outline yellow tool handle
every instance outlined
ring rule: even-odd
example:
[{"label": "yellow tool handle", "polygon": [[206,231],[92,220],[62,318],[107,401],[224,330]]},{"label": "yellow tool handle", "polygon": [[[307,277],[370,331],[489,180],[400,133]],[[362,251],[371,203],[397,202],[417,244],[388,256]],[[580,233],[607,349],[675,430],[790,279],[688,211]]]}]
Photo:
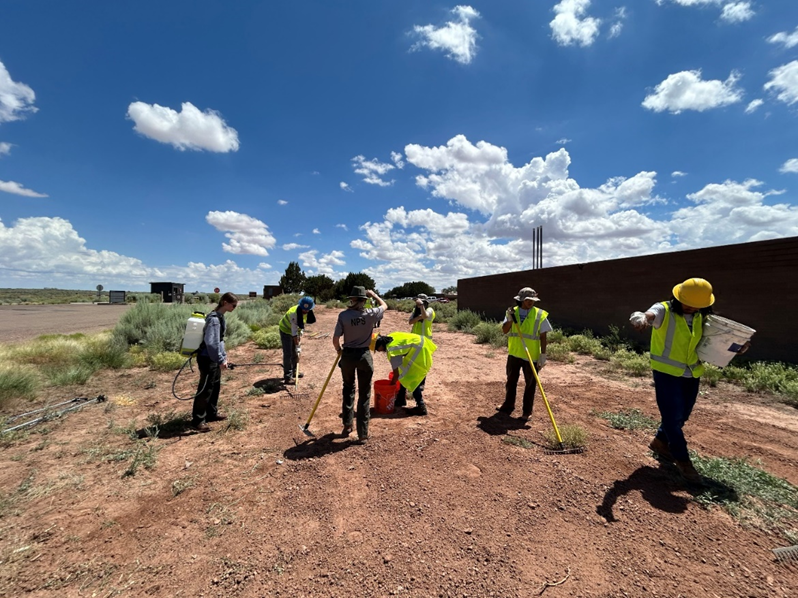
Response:
[{"label": "yellow tool handle", "polygon": [[562,438],[556,423],[552,412],[534,364],[521,332],[520,326],[513,317],[513,322],[525,351],[535,378],[538,388],[539,389],[552,424],[554,431],[561,448],[563,444]]},{"label": "yellow tool handle", "polygon": [[339,351],[334,362],[332,367],[327,377],[319,395],[315,403],[308,419],[305,425],[306,430],[307,429],[320,403],[322,397],[337,365],[339,361],[341,356],[341,352]]}]

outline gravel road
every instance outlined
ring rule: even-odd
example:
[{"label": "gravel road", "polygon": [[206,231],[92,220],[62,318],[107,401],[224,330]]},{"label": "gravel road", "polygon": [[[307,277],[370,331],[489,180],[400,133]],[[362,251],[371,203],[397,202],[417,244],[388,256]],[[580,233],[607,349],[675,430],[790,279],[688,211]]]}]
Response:
[{"label": "gravel road", "polygon": [[90,334],[113,328],[121,316],[131,306],[128,304],[120,305],[98,304],[70,304],[66,305],[0,305],[0,342],[10,343],[27,341],[43,334],[69,334],[79,332]]}]

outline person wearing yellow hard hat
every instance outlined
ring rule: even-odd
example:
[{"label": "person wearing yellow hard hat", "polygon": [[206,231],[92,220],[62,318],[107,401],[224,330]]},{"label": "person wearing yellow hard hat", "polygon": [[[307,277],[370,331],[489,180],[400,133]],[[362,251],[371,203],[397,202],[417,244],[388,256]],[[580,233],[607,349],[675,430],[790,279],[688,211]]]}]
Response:
[{"label": "person wearing yellow hard hat", "polygon": [[661,416],[661,423],[649,447],[658,457],[673,462],[687,481],[696,484],[701,483],[701,478],[691,462],[683,429],[695,405],[704,368],[697,355],[696,348],[702,337],[702,331],[705,318],[711,313],[715,298],[711,284],[703,278],[691,278],[673,287],[671,300],[654,303],[646,312],[634,312],[629,319],[635,330],[642,331],[651,328],[650,362],[652,367],[657,405]]}]

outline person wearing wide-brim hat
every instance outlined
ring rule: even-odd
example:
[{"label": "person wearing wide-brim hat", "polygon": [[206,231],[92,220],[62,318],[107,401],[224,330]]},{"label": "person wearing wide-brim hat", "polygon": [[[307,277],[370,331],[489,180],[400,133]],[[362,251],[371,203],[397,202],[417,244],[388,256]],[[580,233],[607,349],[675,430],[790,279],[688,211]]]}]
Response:
[{"label": "person wearing wide-brim hat", "polygon": [[[502,332],[508,335],[508,357],[506,367],[507,376],[505,398],[498,411],[507,415],[511,414],[515,407],[517,386],[521,371],[523,370],[525,382],[521,420],[528,420],[532,414],[536,385],[535,375],[531,368],[538,372],[546,365],[547,333],[553,329],[548,320],[548,312],[535,306],[540,301],[535,290],[524,286],[514,298],[516,305],[507,309],[506,315],[502,325]],[[520,326],[521,336],[517,333]],[[531,364],[529,358],[533,359]]]},{"label": "person wearing wide-brim hat", "polygon": [[[635,330],[643,331],[651,327],[651,338],[650,361],[653,373],[657,405],[661,416],[661,424],[649,447],[659,458],[673,462],[688,482],[699,484],[702,480],[690,460],[683,428],[690,416],[697,399],[701,375],[705,369],[698,357],[696,348],[703,335],[703,325],[715,302],[712,285],[704,278],[690,278],[672,288],[672,299],[654,304],[645,312],[634,312],[629,319]],[[741,352],[748,349],[747,344]]]},{"label": "person wearing wide-brim hat", "polygon": [[[349,301],[347,309],[339,313],[332,340],[335,348],[341,355],[339,365],[341,369],[343,382],[342,413],[343,430],[341,435],[346,438],[352,433],[355,416],[355,400],[356,378],[358,394],[356,420],[358,440],[362,443],[368,439],[368,429],[370,413],[371,382],[373,375],[373,360],[369,349],[371,345],[373,330],[383,317],[387,304],[372,290],[367,290],[362,286],[354,286],[348,297]],[[365,308],[365,301],[370,297],[379,303],[376,308]],[[345,340],[341,347],[341,336]]]}]

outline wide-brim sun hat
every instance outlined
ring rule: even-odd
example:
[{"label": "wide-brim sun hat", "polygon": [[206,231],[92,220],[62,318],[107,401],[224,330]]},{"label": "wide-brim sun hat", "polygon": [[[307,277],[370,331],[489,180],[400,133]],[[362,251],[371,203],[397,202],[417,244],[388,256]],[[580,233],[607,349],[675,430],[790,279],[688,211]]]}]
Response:
[{"label": "wide-brim sun hat", "polygon": [[354,286],[348,297],[348,298],[353,299],[363,299],[367,298],[365,287],[361,286]]},{"label": "wide-brim sun hat", "polygon": [[684,305],[698,309],[702,309],[713,305],[715,301],[712,285],[706,280],[702,278],[691,278],[673,287],[672,294],[678,301]]},{"label": "wide-brim sun hat", "polygon": [[529,287],[524,287],[519,291],[518,295],[514,297],[514,301],[523,301],[527,299],[531,299],[532,301],[537,302],[541,300],[537,297],[536,291]]}]

